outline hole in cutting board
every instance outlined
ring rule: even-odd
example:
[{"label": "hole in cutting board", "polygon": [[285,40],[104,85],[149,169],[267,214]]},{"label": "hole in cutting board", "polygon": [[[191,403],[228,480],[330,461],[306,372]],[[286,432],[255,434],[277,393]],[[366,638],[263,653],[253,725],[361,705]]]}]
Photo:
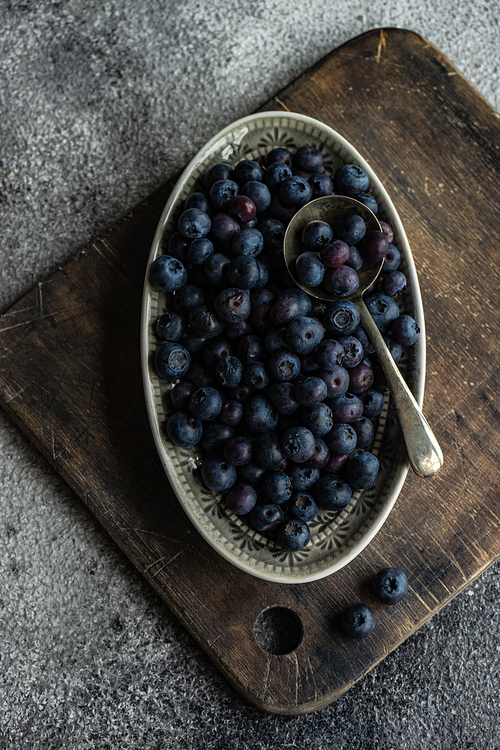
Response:
[{"label": "hole in cutting board", "polygon": [[304,633],[301,620],[293,610],[282,606],[273,606],[263,610],[257,617],[254,623],[254,637],[257,644],[261,649],[269,653],[279,655],[287,654],[295,650],[301,642]]}]

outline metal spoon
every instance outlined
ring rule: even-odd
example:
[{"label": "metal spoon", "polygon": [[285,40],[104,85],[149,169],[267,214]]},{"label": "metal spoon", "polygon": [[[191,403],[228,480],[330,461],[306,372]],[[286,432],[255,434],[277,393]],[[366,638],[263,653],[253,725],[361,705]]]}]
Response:
[{"label": "metal spoon", "polygon": [[[420,408],[397,367],[380,332],[363,300],[363,294],[371,286],[378,276],[383,266],[383,260],[368,266],[364,264],[359,274],[361,282],[356,293],[347,298],[356,305],[360,313],[362,324],[375,349],[392,393],[406,445],[409,462],[414,472],[421,477],[432,477],[439,472],[443,464],[443,455],[438,443]],[[333,226],[339,221],[355,214],[361,215],[368,229],[382,229],[375,215],[361,202],[349,197],[341,196],[327,196],[313,200],[301,208],[290,221],[284,237],[284,257],[289,272],[296,284],[313,297],[325,301],[334,301],[339,298],[325,290],[305,286],[297,280],[295,269],[296,258],[305,250],[301,242],[302,230],[306,224],[314,220],[322,220]]]}]

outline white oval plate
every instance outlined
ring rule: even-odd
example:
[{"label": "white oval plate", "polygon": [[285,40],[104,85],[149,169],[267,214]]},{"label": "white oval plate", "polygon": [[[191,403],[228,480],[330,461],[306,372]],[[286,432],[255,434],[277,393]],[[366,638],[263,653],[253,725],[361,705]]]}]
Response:
[{"label": "white oval plate", "polygon": [[265,112],[240,119],[222,130],[203,147],[184,170],[169,198],[159,222],[150,253],[145,281],[141,326],[141,357],[146,403],[153,436],[167,476],[184,510],[196,528],[213,548],[232,564],[258,578],[288,584],[309,582],[329,575],[346,565],[366,547],[384,523],[398,496],[407,475],[408,464],[396,414],[390,397],[386,396],[385,406],[379,418],[373,448],[382,466],[374,484],[366,490],[355,492],[348,506],[340,512],[321,511],[311,524],[311,542],[303,551],[293,553],[284,551],[272,541],[250,528],[245,521],[228,511],[217,494],[206,489],[197,475],[200,454],[196,448],[184,449],[171,445],[162,428],[169,415],[168,392],[173,386],[157,376],[152,365],[152,356],[158,345],[153,326],[158,316],[169,308],[167,295],[159,292],[149,283],[149,266],[156,258],[165,252],[186,198],[197,189],[209,168],[218,162],[227,161],[234,165],[242,159],[257,159],[279,145],[293,150],[307,143],[315,145],[324,154],[324,171],[331,175],[343,163],[358,164],[369,174],[372,191],[379,206],[378,218],[390,223],[395,233],[394,243],[402,253],[401,269],[408,278],[408,289],[398,301],[401,311],[413,315],[421,329],[420,341],[404,352],[400,367],[418,403],[422,406],[425,375],[425,335],[423,311],[417,276],[409,245],[400,219],[380,180],[359,153],[338,133],[315,119],[293,113]]}]

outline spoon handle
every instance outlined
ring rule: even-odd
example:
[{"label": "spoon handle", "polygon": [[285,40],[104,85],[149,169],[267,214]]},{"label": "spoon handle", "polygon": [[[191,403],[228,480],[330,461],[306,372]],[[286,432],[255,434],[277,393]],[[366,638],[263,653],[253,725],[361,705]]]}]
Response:
[{"label": "spoon handle", "polygon": [[397,411],[408,454],[410,464],[414,472],[422,478],[431,477],[439,472],[443,464],[443,455],[438,443],[420,408],[397,367],[381,334],[363,300],[359,297],[356,301],[361,317],[361,321],[375,349],[387,379]]}]

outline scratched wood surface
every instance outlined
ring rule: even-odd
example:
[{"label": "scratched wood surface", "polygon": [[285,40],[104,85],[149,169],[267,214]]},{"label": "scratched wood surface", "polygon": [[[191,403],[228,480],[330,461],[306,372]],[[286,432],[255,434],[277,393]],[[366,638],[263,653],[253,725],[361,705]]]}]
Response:
[{"label": "scratched wood surface", "polygon": [[[500,323],[499,266],[500,258],[500,122],[497,116],[438,50],[411,32],[377,29],[337,49],[266,105],[265,109],[287,108],[320,119],[348,138],[380,175],[405,225],[419,273],[427,324],[428,366],[424,408],[443,449],[446,463],[440,476],[427,482],[409,476],[393,512],[371,545],[346,568],[325,580],[305,585],[286,586],[259,581],[227,564],[202,540],[180,508],[164,476],[149,430],[143,396],[139,360],[139,325],[143,277],[155,227],[171,186],[166,186],[36,286],[0,317],[1,352],[0,394],[4,407],[68,482],[236,688],[249,701],[266,711],[289,714],[310,712],[333,701],[500,556],[498,520],[499,461]],[[300,618],[304,632],[300,644],[288,655],[273,655],[258,646],[253,633],[257,615],[275,604],[289,609]],[[396,607],[383,607],[370,595],[366,582],[380,567],[388,564],[406,569],[410,584],[409,595]],[[371,638],[351,643],[341,636],[335,623],[339,611],[357,599],[367,601],[375,611],[377,626]]]}]

